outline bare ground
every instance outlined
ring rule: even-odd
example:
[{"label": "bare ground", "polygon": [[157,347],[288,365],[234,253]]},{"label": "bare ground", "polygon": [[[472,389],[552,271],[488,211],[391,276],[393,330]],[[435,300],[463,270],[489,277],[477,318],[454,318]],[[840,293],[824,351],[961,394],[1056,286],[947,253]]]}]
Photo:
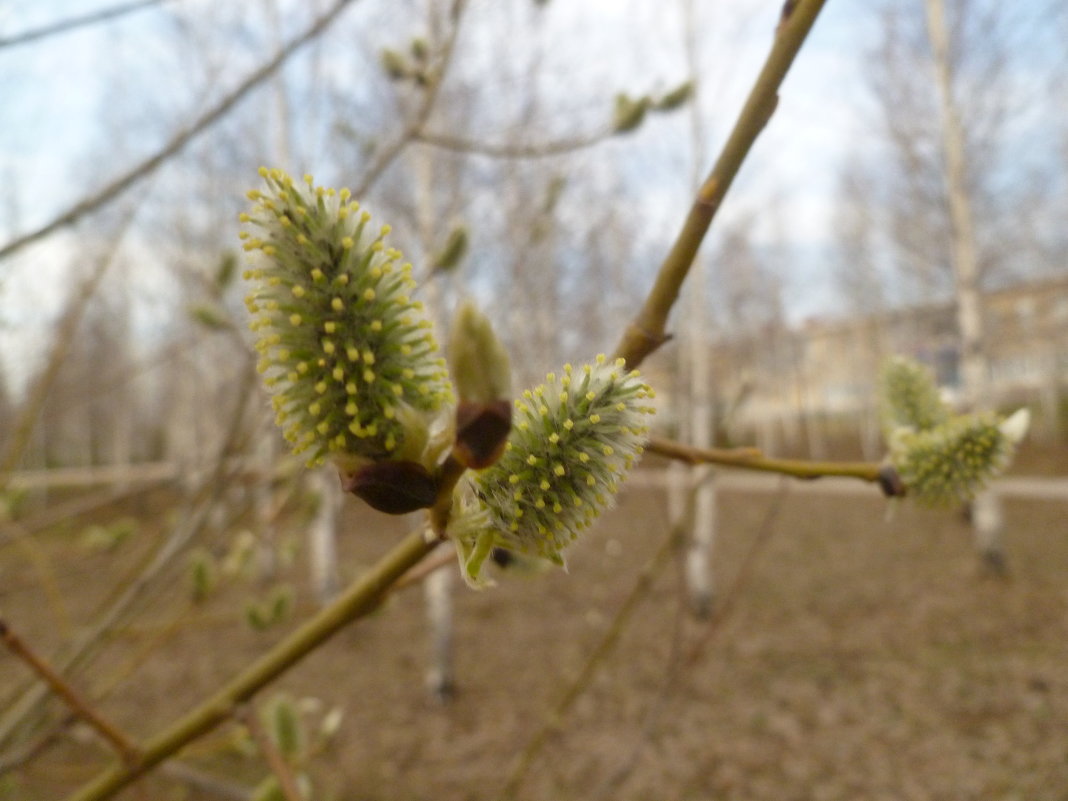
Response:
[{"label": "bare ground", "polygon": [[[1008,580],[983,577],[964,522],[954,514],[901,507],[889,523],[879,498],[796,495],[722,492],[715,567],[721,617],[705,623],[682,614],[676,560],[659,573],[618,642],[538,753],[518,788],[518,799],[711,799],[754,801],[1068,799],[1068,505],[1022,500],[1007,504]],[[663,505],[656,491],[625,493],[616,509],[572,553],[569,573],[499,576],[499,587],[482,593],[456,588],[458,696],[445,705],[423,691],[428,646],[419,591],[404,593],[306,660],[278,688],[344,708],[345,716],[334,743],[308,762],[319,800],[498,799],[517,758],[586,663],[665,535]],[[187,577],[179,570],[73,681],[101,699],[100,710],[136,738],[146,737],[284,635],[293,622],[255,633],[244,622],[244,601],[267,590],[232,580],[204,604],[190,605]],[[109,554],[90,553],[78,544],[82,524],[59,527],[33,539],[36,545],[0,547],[0,610],[13,627],[47,655],[78,629],[148,551],[166,513],[160,500],[104,514],[137,514],[143,520],[141,532]],[[65,736],[0,780],[0,800],[34,801],[58,798],[99,770],[107,756],[85,733]],[[401,533],[401,521],[373,516],[351,502],[347,506],[344,569],[352,577]],[[184,753],[182,761],[251,787],[266,772],[259,761],[234,752],[231,726]],[[161,777],[121,798],[206,799],[218,797]],[[29,675],[10,655],[0,652],[0,704],[9,704]],[[735,595],[729,590],[755,539],[763,542],[747,580]],[[296,619],[311,613],[311,602],[301,590]],[[304,568],[300,558],[287,575],[300,584]]]}]

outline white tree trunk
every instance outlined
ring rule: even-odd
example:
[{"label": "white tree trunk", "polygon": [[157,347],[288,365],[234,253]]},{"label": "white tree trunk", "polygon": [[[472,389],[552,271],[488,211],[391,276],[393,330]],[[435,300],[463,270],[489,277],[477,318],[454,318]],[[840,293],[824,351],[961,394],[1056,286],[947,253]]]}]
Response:
[{"label": "white tree trunk", "polygon": [[257,574],[260,580],[265,582],[273,580],[276,576],[279,568],[278,557],[277,528],[275,524],[273,475],[278,452],[277,439],[261,425],[259,429],[264,432],[260,437],[259,442],[253,453],[253,458],[257,467],[255,472],[258,476],[252,489],[253,503],[258,525]]},{"label": "white tree trunk", "polygon": [[[952,234],[951,253],[954,274],[957,317],[961,346],[962,395],[966,405],[973,410],[983,409],[988,397],[988,367],[985,353],[979,270],[972,205],[968,187],[966,141],[953,88],[953,71],[944,0],[926,0],[927,27],[940,103],[942,146]],[[985,491],[974,501],[972,518],[976,545],[984,564],[1002,572],[1006,563],[1001,533],[999,499],[992,491]],[[997,519],[998,525],[981,528],[978,521],[982,517]]]},{"label": "white tree trunk", "polygon": [[431,572],[424,582],[424,594],[427,610],[427,618],[430,628],[430,642],[431,646],[430,663],[427,673],[427,687],[440,700],[447,700],[455,691],[456,685],[453,664],[453,614],[452,587],[454,583],[454,569],[451,565]]},{"label": "white tree trunk", "polygon": [[320,605],[326,605],[335,597],[340,588],[340,576],[338,568],[337,537],[342,501],[342,496],[335,468],[325,465],[311,473],[308,478],[309,488],[319,496],[319,504],[314,518],[309,527],[308,536],[310,577],[312,589]]},{"label": "white tree trunk", "polygon": [[[690,479],[695,493],[692,538],[686,561],[686,572],[690,602],[695,615],[705,617],[710,613],[714,598],[712,559],[715,531],[716,492],[709,466],[692,466]],[[707,448],[712,446],[712,428],[710,350],[706,341],[704,322],[705,316],[700,313],[705,295],[706,271],[700,270],[690,278],[695,282],[694,290],[695,302],[691,308],[690,327],[690,393],[691,403],[690,442],[696,447]]]}]

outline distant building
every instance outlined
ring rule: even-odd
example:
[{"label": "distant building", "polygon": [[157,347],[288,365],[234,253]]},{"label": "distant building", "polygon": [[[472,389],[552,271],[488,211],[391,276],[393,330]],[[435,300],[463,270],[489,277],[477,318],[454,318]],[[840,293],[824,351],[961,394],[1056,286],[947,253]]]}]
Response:
[{"label": "distant building", "polygon": [[[882,359],[891,354],[907,355],[931,366],[950,401],[955,401],[961,388],[961,357],[954,305],[940,303],[851,318],[810,320],[798,328],[776,326],[711,345],[719,424],[758,433],[772,426],[789,439],[795,437],[805,419],[831,419],[860,416],[873,428],[876,382]],[[1068,398],[1068,276],[990,292],[984,296],[985,349],[988,357],[990,402],[997,405],[1029,403],[1044,417],[1046,431],[1056,431],[1062,415],[1061,396]]]}]

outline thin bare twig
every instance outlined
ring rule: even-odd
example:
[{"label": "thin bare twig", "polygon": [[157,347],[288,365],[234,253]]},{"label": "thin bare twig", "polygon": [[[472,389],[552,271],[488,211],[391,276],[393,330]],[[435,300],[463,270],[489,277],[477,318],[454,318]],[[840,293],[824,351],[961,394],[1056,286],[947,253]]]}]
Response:
[{"label": "thin bare twig", "polygon": [[776,529],[774,525],[780,514],[790,484],[783,482],[774,500],[768,507],[730,587],[706,624],[701,635],[683,658],[680,653],[673,653],[657,693],[647,709],[638,734],[632,747],[616,768],[589,797],[595,801],[613,796],[636,768],[642,751],[651,742],[668,707],[673,692],[681,687],[680,677],[694,665],[734,611],[738,601],[750,583],[760,556],[764,551]]},{"label": "thin bare twig", "polygon": [[64,700],[76,714],[84,720],[120,753],[122,758],[128,762],[135,762],[139,756],[136,747],[120,730],[105,719],[42,658],[38,655],[16,634],[5,620],[0,619],[0,637],[11,652],[24,661],[42,680],[46,682],[53,692]]},{"label": "thin bare twig", "polygon": [[0,490],[6,487],[12,470],[17,466],[29,444],[35,426],[39,418],[46,399],[72,346],[79,326],[91,301],[108,270],[112,265],[124,237],[136,214],[136,207],[131,207],[125,213],[106,251],[97,262],[88,276],[72,295],[69,305],[59,323],[45,367],[34,382],[14,424],[11,439],[0,461]]},{"label": "thin bare twig", "polygon": [[298,786],[291,767],[287,762],[276,745],[265,730],[254,709],[249,705],[243,705],[235,712],[235,718],[246,726],[251,736],[278,782],[279,787],[286,801],[303,801],[303,796]]},{"label": "thin bare twig", "polygon": [[109,798],[182,748],[215,728],[229,718],[234,707],[249,700],[260,690],[321,645],[342,628],[376,608],[383,595],[396,580],[431,551],[437,542],[418,532],[409,535],[390,551],[373,567],[361,576],[343,593],[270,651],[259,658],[211,696],[143,745],[139,763],[135,765],[115,764],[69,797],[69,801],[99,801]]},{"label": "thin bare twig", "polygon": [[252,801],[253,795],[253,790],[205,772],[185,763],[173,759],[161,767],[161,772],[174,780],[192,786],[201,792],[232,801]]},{"label": "thin bare twig", "polygon": [[624,358],[630,367],[636,367],[669,338],[665,332],[667,320],[706,233],[728,190],[758,136],[774,112],[780,86],[823,5],[825,0],[788,0],[782,19],[776,31],[773,46],[726,143],[708,177],[700,188],[693,205],[669,253],[660,267],[654,284],[641,310],[627,328],[615,351],[616,356]]},{"label": "thin bare twig", "polygon": [[29,517],[0,524],[0,550],[21,538],[50,527],[65,520],[75,519],[94,509],[141,495],[158,489],[168,483],[170,479],[164,479],[120,491],[110,488],[97,492],[86,494],[41,510]]},{"label": "thin bare twig", "polygon": [[414,585],[422,582],[432,573],[456,563],[457,559],[454,549],[448,544],[442,543],[435,553],[405,573],[391,588],[390,593],[395,593]]},{"label": "thin bare twig", "polygon": [[[135,602],[158,575],[206,525],[211,507],[226,483],[227,456],[231,453],[242,428],[241,421],[248,406],[247,402],[256,374],[250,368],[227,428],[230,437],[220,447],[214,468],[198,488],[192,501],[169,536],[151,556],[148,564],[131,581],[121,583],[121,591],[89,629],[83,632],[58,664],[58,670],[69,672],[87,658],[93,648],[99,646],[104,635]],[[0,744],[6,743],[28,715],[44,697],[44,686],[39,684],[31,688],[6,710],[0,720]]]},{"label": "thin bare twig", "polygon": [[751,448],[729,449],[699,448],[666,439],[653,437],[646,445],[646,451],[691,464],[706,463],[757,471],[772,472],[802,479],[813,479],[832,476],[849,477],[872,483],[882,483],[885,479],[885,467],[877,463],[863,462],[833,462],[798,460],[766,457],[757,449]]},{"label": "thin bare twig", "polygon": [[422,89],[422,97],[416,110],[398,136],[383,150],[379,153],[372,164],[367,169],[353,193],[358,197],[364,196],[379,178],[411,142],[416,140],[429,119],[437,101],[444,78],[451,62],[466,6],[466,0],[456,0],[451,12],[452,26],[439,56],[437,67],[432,73],[428,82]]},{"label": "thin bare twig", "polygon": [[117,19],[128,14],[161,4],[167,0],[138,0],[102,9],[80,16],[72,17],[5,37],[0,37],[0,49],[25,44],[92,25]]},{"label": "thin bare twig", "polygon": [[77,719],[76,715],[69,713],[64,718],[58,721],[37,737],[0,756],[0,777],[32,761],[62,735],[69,726]]},{"label": "thin bare twig", "polygon": [[412,137],[418,142],[447,150],[498,159],[533,159],[548,158],[567,154],[592,147],[603,142],[615,134],[611,128],[607,128],[587,135],[539,143],[517,144],[480,142],[476,140],[424,131],[418,132]]},{"label": "thin bare twig", "polygon": [[295,52],[318,36],[329,27],[352,0],[339,0],[302,33],[292,40],[272,58],[252,73],[233,90],[186,128],[178,132],[156,153],[132,168],[99,191],[84,198],[46,224],[28,233],[17,237],[0,248],[0,260],[97,210],[118,197],[128,189],[152,173],[185,147],[192,139],[222,118],[253,89],[262,83],[281,67]]},{"label": "thin bare twig", "polygon": [[597,670],[613,650],[640,604],[649,594],[657,577],[670,560],[671,555],[681,541],[683,535],[682,526],[675,526],[668,531],[653,557],[640,572],[628,595],[614,617],[605,633],[587,659],[580,672],[553,707],[544,724],[533,734],[516,760],[499,795],[501,801],[509,801],[515,798],[518,790],[538,755],[549,739],[560,727],[562,719],[575,702],[590,685]]}]

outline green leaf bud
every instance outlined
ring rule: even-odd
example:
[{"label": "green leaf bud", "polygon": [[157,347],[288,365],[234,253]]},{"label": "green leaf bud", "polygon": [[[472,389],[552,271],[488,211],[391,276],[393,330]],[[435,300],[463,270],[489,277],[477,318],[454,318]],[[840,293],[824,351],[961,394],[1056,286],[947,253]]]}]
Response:
[{"label": "green leaf bud", "polygon": [[274,624],[282,622],[288,619],[292,611],[294,604],[294,592],[291,586],[285,585],[280,585],[275,588],[271,594],[269,602],[269,623]]},{"label": "green leaf bud", "polygon": [[647,401],[654,394],[635,371],[627,372],[622,359],[610,363],[601,355],[595,364],[576,369],[567,364],[561,377],[550,373],[545,383],[517,398],[511,437],[501,458],[487,469],[461,482],[459,510],[448,530],[458,548],[465,578],[473,587],[482,585],[481,567],[495,547],[563,564],[563,550],[611,504],[616,490],[641,450],[647,433],[644,416],[654,411]]},{"label": "green leaf bud", "polygon": [[616,94],[612,124],[614,133],[620,134],[632,131],[639,127],[643,121],[649,105],[649,98],[643,97],[633,101],[626,93]]},{"label": "green leaf bud", "polygon": [[689,101],[693,93],[693,82],[688,80],[669,91],[653,102],[652,107],[656,110],[662,112],[669,112],[677,109]]},{"label": "green leaf bud", "polygon": [[319,737],[324,741],[329,741],[334,738],[340,729],[344,714],[344,709],[340,706],[334,706],[323,717],[320,723],[319,730]]},{"label": "green leaf bud", "polygon": [[260,604],[253,602],[249,602],[245,607],[245,615],[246,621],[251,628],[256,631],[265,631],[271,624],[269,618],[269,614]]},{"label": "green leaf bud", "polygon": [[196,603],[200,603],[208,597],[216,585],[217,577],[217,571],[214,557],[205,549],[199,548],[190,553],[189,564],[192,600]]},{"label": "green leaf bud", "polygon": [[229,287],[232,283],[236,275],[238,259],[236,254],[232,251],[227,250],[221,257],[214,279],[214,283],[217,291],[221,292]]},{"label": "green leaf bud", "polygon": [[896,357],[887,361],[882,370],[879,387],[884,431],[889,439],[898,428],[907,428],[920,431],[931,429],[946,422],[950,416],[949,410],[941,399],[933,373],[926,367],[906,358]]},{"label": "green leaf bud", "polygon": [[511,368],[508,353],[496,335],[489,320],[470,301],[460,304],[453,321],[447,352],[449,367],[457,394],[461,401],[490,402],[511,397]]},{"label": "green leaf bud", "polygon": [[253,317],[250,327],[258,334],[259,368],[272,395],[277,420],[295,453],[305,453],[311,466],[329,458],[345,472],[382,460],[414,461],[432,468],[448,442],[439,432],[454,400],[448,375],[421,303],[410,299],[415,286],[410,264],[401,264],[401,253],[385,244],[388,226],[372,232],[369,214],[350,200],[349,192],[315,187],[309,175],[299,184],[282,171],[261,169],[268,191],[251,191],[252,212],[241,217],[250,227],[243,246],[258,257],[245,276],[253,286],[245,301]]},{"label": "green leaf bud", "polygon": [[411,69],[406,59],[401,53],[389,48],[383,48],[380,53],[380,64],[383,69],[391,80],[398,81],[407,78],[411,73]]},{"label": "green leaf bud", "polygon": [[293,763],[302,752],[305,740],[304,731],[296,706],[288,695],[280,694],[272,699],[263,715],[265,728],[269,731],[272,739],[279,751],[288,762]]},{"label": "green leaf bud", "polygon": [[412,57],[421,62],[425,62],[429,55],[429,45],[426,39],[422,37],[416,37],[411,40],[409,48]]},{"label": "green leaf bud", "polygon": [[456,225],[449,233],[444,244],[439,252],[434,255],[431,260],[431,269],[435,272],[449,272],[455,269],[461,262],[467,253],[469,241],[468,229],[462,225]]},{"label": "green leaf bud", "polygon": [[567,176],[564,174],[556,174],[550,180],[547,186],[541,209],[542,213],[546,215],[550,215],[554,213],[559,202],[567,185]]},{"label": "green leaf bud", "polygon": [[1016,416],[1001,422],[993,414],[961,415],[930,428],[919,431],[900,427],[891,438],[890,460],[908,489],[908,494],[927,506],[945,506],[970,500],[991,480],[1003,471],[1011,461],[1020,430],[1020,419]]},{"label": "green leaf bud", "polygon": [[254,789],[251,796],[252,801],[287,801],[285,794],[280,785],[277,779],[273,774],[264,778]]},{"label": "green leaf bud", "polygon": [[460,399],[456,420],[456,436],[453,454],[468,469],[484,469],[497,460],[501,454],[511,428],[511,367],[507,352],[496,336],[488,319],[469,301],[459,307],[453,322],[448,349],[448,359],[455,386]]},{"label": "green leaf bud", "polygon": [[214,305],[200,304],[190,308],[189,313],[193,320],[211,330],[224,330],[232,327],[232,324],[223,311]]}]

